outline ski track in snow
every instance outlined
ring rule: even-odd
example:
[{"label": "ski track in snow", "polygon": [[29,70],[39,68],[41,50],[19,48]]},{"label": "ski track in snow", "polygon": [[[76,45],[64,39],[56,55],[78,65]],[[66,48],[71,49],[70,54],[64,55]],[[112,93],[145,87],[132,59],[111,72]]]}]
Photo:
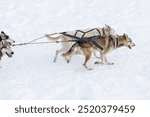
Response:
[{"label": "ski track in snow", "polygon": [[50,33],[59,32],[77,29],[83,29],[91,27],[102,27],[106,24],[108,24],[115,29],[117,33],[121,34],[126,33],[132,38],[136,45],[132,50],[125,48],[121,48],[112,52],[108,56],[109,60],[116,63],[113,65],[96,65],[92,64],[97,60],[93,56],[89,63],[93,70],[89,71],[82,67],[83,60],[83,56],[79,55],[73,57],[69,65],[67,64],[61,56],[59,56],[57,62],[53,64],[53,60],[56,50],[60,48],[59,44],[52,44],[32,45],[13,47],[15,53],[14,57],[10,59],[6,56],[2,59],[0,66],[3,68],[0,68],[0,99],[150,99],[150,58],[149,36],[150,28],[150,14],[149,16],[150,8],[149,9],[150,4],[149,0],[126,0],[122,1],[118,0],[85,0],[87,1],[79,0],[63,0],[59,1],[53,0],[47,0],[43,1],[39,0],[28,0],[24,1],[18,0],[6,0],[4,1],[0,1],[0,30],[3,30],[7,33],[18,43],[27,42],[41,36],[46,33]]}]

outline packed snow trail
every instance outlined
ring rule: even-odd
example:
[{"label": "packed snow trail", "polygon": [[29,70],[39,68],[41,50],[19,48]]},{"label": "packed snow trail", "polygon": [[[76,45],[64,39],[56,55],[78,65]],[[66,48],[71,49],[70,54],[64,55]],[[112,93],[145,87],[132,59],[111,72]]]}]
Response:
[{"label": "packed snow trail", "polygon": [[6,0],[4,1],[0,1],[0,30],[3,30],[7,33],[18,43],[22,43],[30,41],[47,33],[51,33],[67,31],[78,29],[83,29],[97,27],[101,26],[102,27],[106,24],[108,24],[115,29],[117,33],[121,34],[126,33],[131,37],[136,45],[133,49],[123,48],[114,51],[108,55],[108,59],[116,64],[111,66],[109,65],[95,65],[93,64],[96,58],[92,58],[89,63],[94,70],[88,71],[82,66],[83,60],[83,56],[79,55],[73,57],[70,63],[68,65],[60,55],[57,62],[53,64],[53,60],[56,50],[60,48],[60,44],[52,44],[30,45],[12,47],[15,53],[13,58],[9,59],[6,55],[2,60],[0,64],[1,67],[0,72],[0,99],[150,99],[150,58],[149,34],[150,30],[150,14],[149,16],[150,8],[150,0],[127,0],[123,1],[117,0],[85,0],[87,1],[79,0],[63,0],[59,1],[53,0],[47,0],[43,1],[39,0],[28,0],[24,1],[16,0]]}]

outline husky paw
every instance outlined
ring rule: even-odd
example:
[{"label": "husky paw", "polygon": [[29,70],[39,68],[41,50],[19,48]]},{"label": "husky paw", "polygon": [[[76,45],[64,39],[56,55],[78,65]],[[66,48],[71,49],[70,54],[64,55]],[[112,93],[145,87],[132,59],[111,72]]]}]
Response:
[{"label": "husky paw", "polygon": [[70,60],[66,55],[65,53],[61,54],[62,58],[63,56],[65,60],[68,64],[70,61]]},{"label": "husky paw", "polygon": [[82,65],[88,70],[92,70],[94,69],[86,66],[87,65]]},{"label": "husky paw", "polygon": [[66,60],[68,64],[70,61],[69,59]]},{"label": "husky paw", "polygon": [[65,56],[65,60],[68,64],[70,61],[70,59],[66,57]]},{"label": "husky paw", "polygon": [[93,63],[95,64],[103,64],[105,63],[101,62],[96,61],[96,62]]},{"label": "husky paw", "polygon": [[53,62],[55,63],[56,61],[54,58]]},{"label": "husky paw", "polygon": [[84,67],[88,70],[93,70],[93,68],[87,67],[86,66]]},{"label": "husky paw", "polygon": [[114,63],[113,62],[109,62],[106,64],[110,65],[114,65]]},{"label": "husky paw", "polygon": [[88,70],[93,70],[93,68],[85,68]]}]

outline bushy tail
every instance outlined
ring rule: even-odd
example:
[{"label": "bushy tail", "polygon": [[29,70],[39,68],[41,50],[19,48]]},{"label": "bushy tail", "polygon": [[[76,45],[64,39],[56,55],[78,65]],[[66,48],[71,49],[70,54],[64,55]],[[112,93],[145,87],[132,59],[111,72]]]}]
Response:
[{"label": "bushy tail", "polygon": [[45,34],[45,37],[50,41],[56,41],[62,38],[64,36],[61,34]]}]

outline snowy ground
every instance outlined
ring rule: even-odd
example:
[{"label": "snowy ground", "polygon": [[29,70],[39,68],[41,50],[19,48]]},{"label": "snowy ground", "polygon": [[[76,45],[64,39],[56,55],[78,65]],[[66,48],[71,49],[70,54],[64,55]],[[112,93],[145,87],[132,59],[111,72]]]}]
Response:
[{"label": "snowy ground", "polygon": [[0,99],[150,99],[150,47],[149,43],[150,23],[150,14],[149,16],[150,8],[150,0],[104,0],[60,0],[62,1],[54,0],[4,0],[0,2],[0,30],[4,30],[6,32],[18,43],[26,42],[41,36],[46,33],[51,33],[79,29],[83,29],[93,27],[104,26],[104,24],[108,24],[115,29],[117,33],[121,34],[126,33],[133,39],[136,45],[131,51],[127,48],[122,48],[112,52],[108,58],[116,64],[112,66],[104,65],[95,65],[93,64],[96,59],[93,57],[89,63],[95,70],[88,71],[82,67],[83,60],[83,56],[74,56],[70,64],[67,64],[60,56],[57,63],[53,63],[53,58],[56,50],[60,48],[58,44],[54,44],[32,45],[13,47],[15,53],[14,57],[10,59],[5,56],[0,63],[1,68],[0,71]]}]

